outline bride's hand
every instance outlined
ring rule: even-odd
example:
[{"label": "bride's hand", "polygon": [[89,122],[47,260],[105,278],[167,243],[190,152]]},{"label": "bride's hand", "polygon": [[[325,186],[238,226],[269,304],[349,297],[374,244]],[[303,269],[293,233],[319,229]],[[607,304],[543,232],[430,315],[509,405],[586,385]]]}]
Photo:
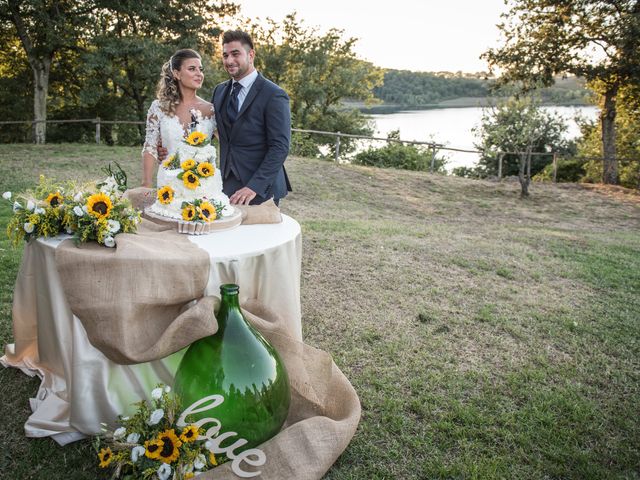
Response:
[{"label": "bride's hand", "polygon": [[166,159],[168,154],[168,150],[162,146],[157,146],[158,163],[161,163]]}]

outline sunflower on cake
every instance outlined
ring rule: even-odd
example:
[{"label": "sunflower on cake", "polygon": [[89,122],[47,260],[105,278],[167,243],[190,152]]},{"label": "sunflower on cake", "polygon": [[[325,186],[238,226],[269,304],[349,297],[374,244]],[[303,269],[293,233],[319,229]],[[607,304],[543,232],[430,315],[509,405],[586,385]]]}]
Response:
[{"label": "sunflower on cake", "polygon": [[222,177],[220,171],[216,167],[216,150],[209,140],[207,135],[199,131],[194,131],[185,137],[174,153],[161,164],[158,174],[158,185],[156,201],[149,207],[148,212],[159,216],[177,220],[181,223],[187,222],[208,224],[217,221],[237,215],[234,207],[230,205],[229,198],[222,192]]}]

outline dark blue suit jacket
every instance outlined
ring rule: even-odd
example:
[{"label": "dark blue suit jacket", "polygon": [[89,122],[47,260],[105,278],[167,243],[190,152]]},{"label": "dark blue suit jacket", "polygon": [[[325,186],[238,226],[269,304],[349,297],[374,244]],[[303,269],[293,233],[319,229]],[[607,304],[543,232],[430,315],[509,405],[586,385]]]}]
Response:
[{"label": "dark blue suit jacket", "polygon": [[286,196],[291,187],[283,165],[289,151],[291,128],[289,98],[285,91],[259,74],[245,98],[234,125],[229,122],[227,114],[227,105],[232,83],[231,79],[215,87],[211,102],[214,106],[220,145],[220,166],[223,177],[223,191],[229,196],[239,189],[245,186],[256,192],[258,196],[250,203],[259,204],[272,197],[277,200]]}]

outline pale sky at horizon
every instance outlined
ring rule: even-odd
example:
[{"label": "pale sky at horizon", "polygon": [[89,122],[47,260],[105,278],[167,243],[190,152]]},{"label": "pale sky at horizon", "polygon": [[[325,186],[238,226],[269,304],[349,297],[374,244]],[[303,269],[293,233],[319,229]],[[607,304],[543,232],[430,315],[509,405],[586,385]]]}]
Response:
[{"label": "pale sky at horizon", "polygon": [[380,67],[418,71],[452,71],[475,72],[488,70],[486,63],[478,58],[487,48],[497,46],[500,38],[496,25],[500,19],[500,14],[506,10],[503,0],[459,0],[437,1],[395,0],[387,2],[385,8],[376,7],[372,0],[235,0],[241,7],[241,14],[253,20],[270,18],[279,21],[294,10],[307,27],[318,26],[323,32],[333,27],[344,30],[345,38],[354,37],[359,39],[354,49],[359,57],[372,62]]}]

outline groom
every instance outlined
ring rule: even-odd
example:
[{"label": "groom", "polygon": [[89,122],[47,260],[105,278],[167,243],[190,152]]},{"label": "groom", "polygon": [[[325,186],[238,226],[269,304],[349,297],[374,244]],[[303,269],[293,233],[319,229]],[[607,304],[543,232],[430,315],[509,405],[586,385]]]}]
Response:
[{"label": "groom", "polygon": [[220,166],[223,179],[223,190],[229,197],[232,204],[259,204],[271,198],[277,203],[292,189],[283,165],[289,151],[291,126],[289,98],[285,91],[258,73],[254,66],[255,51],[251,37],[245,31],[226,31],[223,36],[223,66],[232,79],[215,86],[211,102],[214,106],[220,145]]}]

